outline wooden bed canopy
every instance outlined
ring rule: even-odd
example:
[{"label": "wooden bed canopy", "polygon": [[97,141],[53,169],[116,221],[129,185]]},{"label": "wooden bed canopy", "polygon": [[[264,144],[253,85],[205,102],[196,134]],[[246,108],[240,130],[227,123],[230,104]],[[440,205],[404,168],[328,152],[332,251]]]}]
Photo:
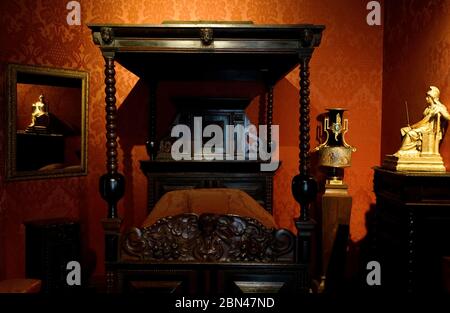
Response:
[{"label": "wooden bed canopy", "polygon": [[[309,208],[317,193],[317,184],[310,173],[309,155],[310,145],[310,98],[309,63],[315,48],[319,46],[324,26],[307,24],[297,25],[257,25],[250,23],[164,23],[160,25],[131,25],[89,24],[95,44],[99,46],[105,61],[106,145],[106,172],[100,179],[100,193],[108,205],[108,216],[102,221],[105,233],[105,255],[108,290],[112,292],[131,288],[157,290],[153,287],[158,284],[166,286],[168,291],[205,292],[227,292],[229,280],[242,291],[257,291],[278,290],[307,292],[310,287],[310,265],[312,238],[316,224],[310,217]],[[147,148],[149,159],[141,162],[141,168],[148,179],[149,211],[167,191],[184,188],[234,187],[245,191],[272,213],[272,183],[273,173],[259,171],[259,161],[162,161],[158,159],[156,96],[156,84],[161,81],[253,81],[263,84],[267,89],[266,114],[265,121],[269,128],[272,124],[273,102],[273,88],[276,83],[300,64],[299,127],[299,173],[292,180],[292,194],[301,207],[301,215],[294,221],[299,234],[295,236],[287,230],[273,231],[250,219],[238,216],[230,217],[207,215],[193,220],[186,216],[165,218],[154,227],[146,230],[135,229],[126,235],[120,233],[121,220],[117,212],[117,204],[124,194],[125,178],[118,172],[116,88],[115,61],[152,85],[151,95],[147,101],[149,108],[149,126]],[[125,258],[123,248],[129,252],[144,241],[142,236],[161,231],[176,219],[181,223],[200,223],[203,227],[213,220],[229,226],[240,222],[247,229],[256,228],[270,243],[260,259],[247,259],[238,257],[229,250],[224,262],[201,262],[193,256],[194,261],[186,262],[175,259],[148,260],[144,254],[135,259]],[[271,249],[271,258],[266,252]]]}]

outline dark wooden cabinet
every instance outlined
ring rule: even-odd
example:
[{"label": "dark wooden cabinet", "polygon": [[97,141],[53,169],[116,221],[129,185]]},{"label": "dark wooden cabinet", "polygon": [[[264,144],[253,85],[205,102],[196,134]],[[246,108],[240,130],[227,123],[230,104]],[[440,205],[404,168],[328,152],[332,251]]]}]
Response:
[{"label": "dark wooden cabinet", "polygon": [[66,268],[68,262],[73,261],[81,262],[80,241],[80,225],[76,220],[68,219],[48,219],[44,220],[38,220],[25,223],[26,231],[26,277],[31,278],[42,279],[42,292],[61,292],[73,290],[79,288],[76,286],[68,286],[66,282],[66,278],[69,271]]},{"label": "dark wooden cabinet", "polygon": [[380,262],[382,285],[383,289],[396,292],[403,291],[413,292],[418,291],[431,292],[442,291],[444,279],[442,269],[443,256],[450,256],[450,173],[425,173],[395,172],[375,167],[374,190],[376,194],[376,208],[373,228],[374,240],[374,257]]}]

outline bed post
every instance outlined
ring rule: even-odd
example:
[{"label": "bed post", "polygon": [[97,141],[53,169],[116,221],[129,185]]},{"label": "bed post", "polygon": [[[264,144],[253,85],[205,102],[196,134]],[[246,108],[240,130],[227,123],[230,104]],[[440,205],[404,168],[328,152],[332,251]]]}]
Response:
[{"label": "bed post", "polygon": [[156,139],[156,110],[157,102],[156,104],[157,80],[152,80],[149,85],[150,85],[149,108],[149,121],[150,123],[148,133],[148,139],[146,143],[147,154],[151,160],[155,160],[158,151],[158,147]]},{"label": "bed post", "polygon": [[[315,200],[317,193],[317,183],[310,173],[309,151],[310,149],[310,116],[309,63],[313,49],[306,49],[307,53],[299,55],[300,61],[300,100],[299,143],[299,174],[294,177],[292,183],[292,192],[295,199],[300,205],[301,211],[300,216],[294,221],[297,229],[297,243],[295,257],[297,263],[306,264],[310,265],[308,281],[311,276],[311,244],[316,222],[310,216],[310,204]],[[305,29],[303,35],[302,42],[302,46],[310,47],[313,46],[312,41],[313,36],[310,30]]]},{"label": "bed post", "polygon": [[103,219],[102,223],[105,234],[105,252],[107,293],[117,291],[117,273],[108,264],[116,262],[118,258],[121,220],[118,216],[117,207],[117,203],[122,197],[124,193],[124,177],[118,171],[117,144],[117,134],[116,130],[117,126],[117,114],[115,92],[116,92],[115,85],[114,52],[102,52],[105,60],[105,82],[106,138],[106,165],[107,173],[100,177],[99,186],[100,193],[102,197],[108,204],[108,213],[107,218]]},{"label": "bed post", "polygon": [[272,82],[268,87],[267,104],[267,120],[266,118],[267,124],[267,146],[268,144],[267,150],[269,153],[272,152],[272,134],[273,114],[273,94],[274,86]]}]

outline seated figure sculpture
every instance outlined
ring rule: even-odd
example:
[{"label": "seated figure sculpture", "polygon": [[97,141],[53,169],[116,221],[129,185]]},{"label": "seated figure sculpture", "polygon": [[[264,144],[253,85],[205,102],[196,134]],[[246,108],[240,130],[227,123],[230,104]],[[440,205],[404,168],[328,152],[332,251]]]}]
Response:
[{"label": "seated figure sculpture", "polygon": [[44,101],[44,96],[41,94],[39,97],[39,101],[36,102],[32,104],[32,111],[31,122],[28,127],[26,131],[46,131],[48,126],[49,126],[49,115],[46,103]]},{"label": "seated figure sculpture", "polygon": [[[424,111],[423,115],[424,115],[423,119],[411,126],[404,127],[400,130],[403,137],[402,144],[398,152],[394,155],[398,156],[403,155],[414,154],[418,155],[420,152],[432,154],[439,154],[438,148],[439,142],[442,138],[441,116],[447,120],[450,120],[450,115],[447,110],[447,109],[439,100],[440,91],[437,87],[431,86],[429,91],[427,92],[426,99],[428,106]],[[423,137],[429,134],[433,137],[428,140]],[[423,144],[427,142],[427,146]]]},{"label": "seated figure sculpture", "polygon": [[446,107],[439,101],[440,92],[437,87],[431,86],[429,90],[426,94],[426,101],[428,105],[424,110],[422,120],[410,126],[401,128],[402,142],[400,149],[393,155],[388,155],[383,162],[383,167],[401,171],[445,171],[445,167],[439,152],[439,144],[442,139],[444,130],[444,120],[450,120],[450,115]]}]

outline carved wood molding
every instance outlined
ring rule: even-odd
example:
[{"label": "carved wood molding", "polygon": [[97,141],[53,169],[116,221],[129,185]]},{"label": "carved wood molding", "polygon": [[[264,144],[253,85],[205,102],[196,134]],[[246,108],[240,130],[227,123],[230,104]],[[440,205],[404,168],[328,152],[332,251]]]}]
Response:
[{"label": "carved wood molding", "polygon": [[127,259],[163,261],[171,260],[178,261],[221,262],[240,262],[244,261],[253,262],[292,262],[295,237],[289,230],[268,228],[255,219],[230,215],[204,214],[199,216],[189,213],[159,219],[154,225],[142,229],[134,227],[129,230],[125,235],[122,242],[122,253]]}]

